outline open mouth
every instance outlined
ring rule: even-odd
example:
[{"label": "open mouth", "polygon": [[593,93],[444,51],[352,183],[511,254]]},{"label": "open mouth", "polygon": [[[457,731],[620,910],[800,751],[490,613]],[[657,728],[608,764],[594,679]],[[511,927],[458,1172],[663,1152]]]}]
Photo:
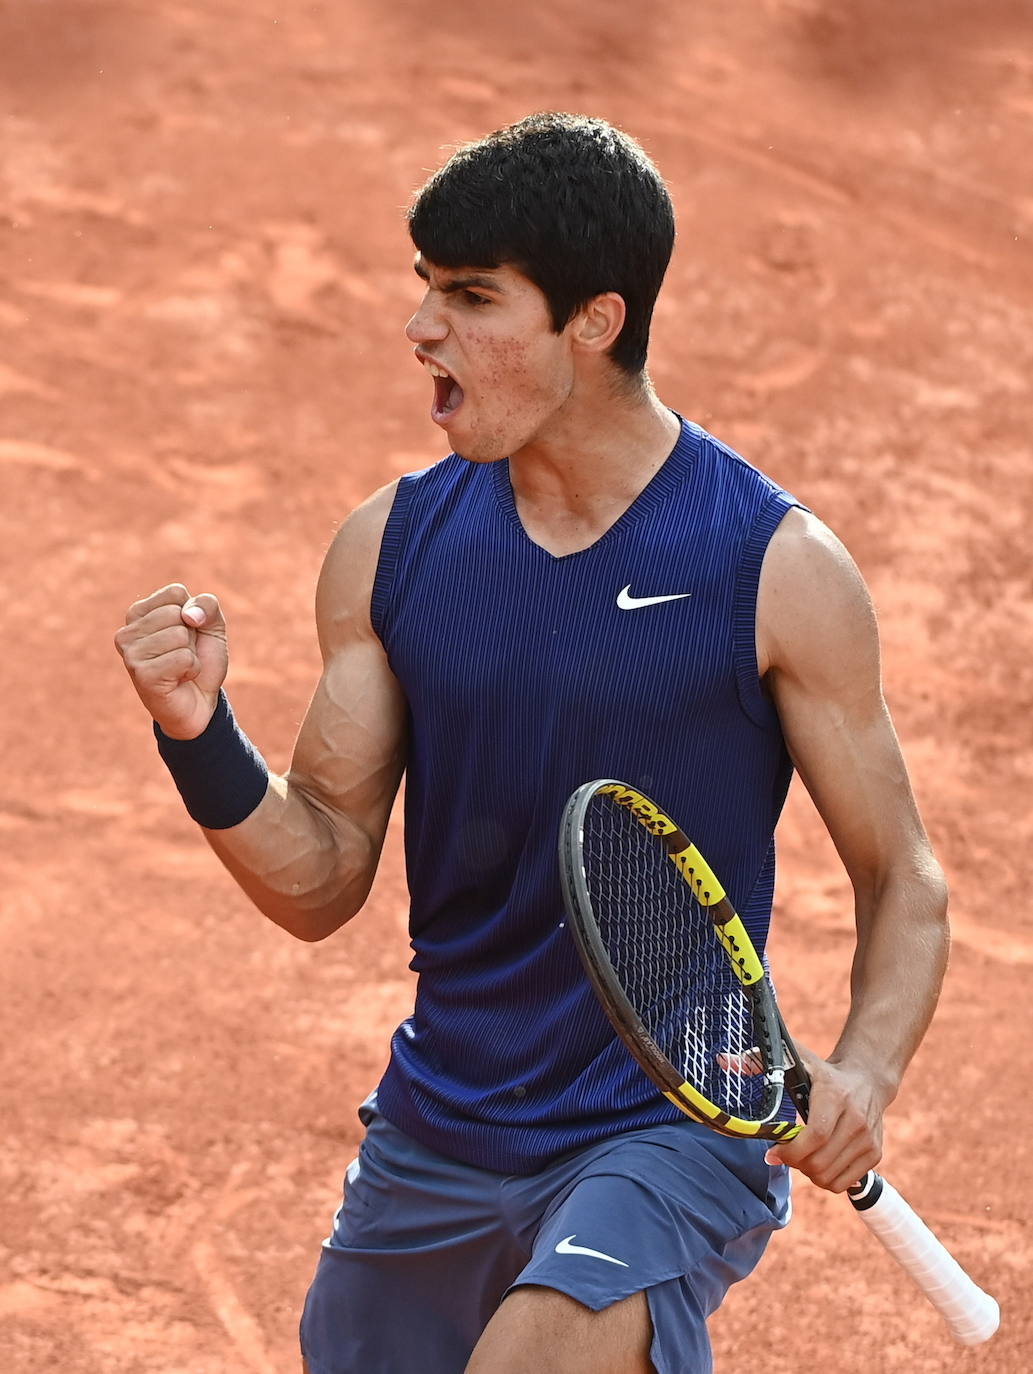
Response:
[{"label": "open mouth", "polygon": [[434,396],[431,409],[431,419],[438,424],[445,424],[453,417],[463,403],[464,393],[459,383],[440,365],[429,360],[424,360],[424,365],[434,380]]}]

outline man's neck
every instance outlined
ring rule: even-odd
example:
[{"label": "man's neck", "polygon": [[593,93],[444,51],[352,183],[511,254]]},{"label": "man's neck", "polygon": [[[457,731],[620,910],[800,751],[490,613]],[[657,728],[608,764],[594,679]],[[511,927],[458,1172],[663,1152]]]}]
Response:
[{"label": "man's neck", "polygon": [[510,456],[510,477],[517,500],[573,511],[634,499],[670,455],[680,432],[679,421],[672,411],[661,403],[647,383],[640,397],[596,406],[581,406],[557,417],[548,431]]},{"label": "man's neck", "polygon": [[510,478],[517,510],[528,536],[557,557],[589,547],[621,517],[668,458],[679,437],[679,420],[649,389],[640,400],[605,407],[576,429],[563,424],[510,457]]}]

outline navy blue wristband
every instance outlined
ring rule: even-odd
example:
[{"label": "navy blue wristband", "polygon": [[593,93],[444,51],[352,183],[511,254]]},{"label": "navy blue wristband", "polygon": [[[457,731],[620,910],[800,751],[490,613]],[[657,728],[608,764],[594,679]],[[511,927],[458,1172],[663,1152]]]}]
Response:
[{"label": "navy blue wristband", "polygon": [[228,829],[238,824],[254,811],[266,793],[269,774],[266,762],[237,724],[225,693],[221,691],[217,706],[204,732],[192,740],[177,740],[166,735],[155,722],[154,727],[159,753],[166,764],[192,818],[204,828],[214,830]]}]

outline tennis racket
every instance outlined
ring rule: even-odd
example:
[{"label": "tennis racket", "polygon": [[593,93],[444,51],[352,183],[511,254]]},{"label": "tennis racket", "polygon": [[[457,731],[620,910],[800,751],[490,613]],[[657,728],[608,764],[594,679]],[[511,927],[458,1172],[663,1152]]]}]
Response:
[{"label": "tennis racket", "polygon": [[[578,787],[565,808],[560,833],[560,868],[565,903],[577,949],[598,998],[623,1043],[664,1095],[693,1120],[725,1135],[787,1142],[803,1128],[782,1109],[786,1095],[804,1122],[808,1114],[810,1081],[783,1021],[762,961],[719,881],[695,845],[659,807],[639,791],[617,780],[598,780]],[[998,1302],[979,1288],[889,1183],[870,1171],[848,1192],[852,1206],[940,1312],[958,1341],[974,1345],[991,1338],[999,1323]]]}]

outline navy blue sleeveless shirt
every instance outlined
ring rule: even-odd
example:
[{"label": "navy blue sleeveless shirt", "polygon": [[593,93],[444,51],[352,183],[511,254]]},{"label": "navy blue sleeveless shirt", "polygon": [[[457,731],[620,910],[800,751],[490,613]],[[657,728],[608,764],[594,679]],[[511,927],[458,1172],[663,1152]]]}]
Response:
[{"label": "navy blue sleeveless shirt", "polygon": [[401,1130],[442,1153],[497,1172],[531,1173],[555,1156],[624,1130],[681,1119],[617,1041],[582,972],[564,916],[556,852],[564,802],[579,784],[598,777],[617,777],[650,795],[690,833],[718,872],[759,948],[764,946],[774,886],[774,831],[792,773],[779,722],[758,678],[755,642],[756,591],[766,546],[794,499],[704,430],[684,421],[676,448],[628,510],[589,548],[556,558],[527,537],[515,505],[507,461],[475,465],[455,455],[401,480],[385,529],[372,598],[372,621],[408,701],[410,737],[405,790],[405,846],[417,991],[414,1013],[398,1028],[378,1094],[379,1109]]}]

